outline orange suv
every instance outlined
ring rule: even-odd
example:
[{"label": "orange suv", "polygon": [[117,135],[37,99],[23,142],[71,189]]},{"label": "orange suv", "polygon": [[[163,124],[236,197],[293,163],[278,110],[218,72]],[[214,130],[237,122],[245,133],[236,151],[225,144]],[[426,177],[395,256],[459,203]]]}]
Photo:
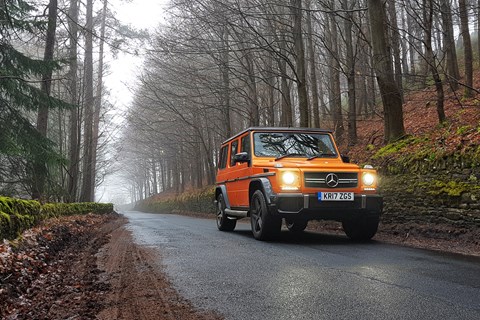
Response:
[{"label": "orange suv", "polygon": [[371,166],[360,167],[350,163],[347,157],[340,155],[331,131],[307,128],[267,128],[256,127],[249,128],[230,138],[223,143],[220,150],[216,182],[215,201],[217,209],[217,228],[222,231],[233,231],[238,219],[250,217],[253,236],[259,240],[269,240],[281,231],[282,219],[285,219],[287,228],[293,232],[302,232],[306,227],[309,220],[331,220],[340,221],[347,236],[355,240],[367,240],[373,237],[377,230],[384,200],[377,193],[377,173]]}]

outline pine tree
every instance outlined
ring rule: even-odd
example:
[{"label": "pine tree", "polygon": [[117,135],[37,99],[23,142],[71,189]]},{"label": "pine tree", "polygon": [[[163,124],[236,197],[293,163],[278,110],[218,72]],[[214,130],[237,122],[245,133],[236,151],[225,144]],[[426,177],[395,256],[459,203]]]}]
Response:
[{"label": "pine tree", "polygon": [[[42,105],[51,108],[66,108],[70,105],[58,99],[51,97],[40,89],[39,82],[43,75],[58,69],[61,65],[56,61],[44,61],[30,57],[20,51],[13,43],[21,43],[21,38],[26,36],[35,37],[46,28],[46,20],[39,19],[35,12],[35,8],[26,1],[20,0],[0,0],[0,129],[0,167],[4,168],[0,171],[0,194],[5,186],[5,179],[12,176],[11,170],[15,169],[16,182],[24,185],[30,194],[33,188],[36,174],[32,168],[33,163],[41,159],[46,165],[57,164],[62,161],[62,157],[56,153],[54,144],[49,140],[41,135],[27,116],[27,111],[37,111]],[[17,167],[7,165],[13,162]],[[5,168],[11,168],[10,172]]]}]

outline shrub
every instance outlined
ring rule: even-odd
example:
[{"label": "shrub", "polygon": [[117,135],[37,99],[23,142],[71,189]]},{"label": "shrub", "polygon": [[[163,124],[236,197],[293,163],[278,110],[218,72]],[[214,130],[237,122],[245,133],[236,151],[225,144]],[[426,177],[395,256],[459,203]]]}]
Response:
[{"label": "shrub", "polygon": [[42,205],[37,201],[33,200],[24,200],[6,197],[0,197],[0,239],[12,239],[18,236],[21,232],[34,226],[41,221],[49,218],[67,215],[93,213],[104,214],[113,212],[113,204],[109,203],[50,203]]}]

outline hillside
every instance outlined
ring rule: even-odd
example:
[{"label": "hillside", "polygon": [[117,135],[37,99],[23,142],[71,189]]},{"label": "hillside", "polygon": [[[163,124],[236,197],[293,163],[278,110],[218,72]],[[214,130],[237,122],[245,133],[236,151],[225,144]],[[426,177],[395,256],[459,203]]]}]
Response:
[{"label": "hillside", "polygon": [[[432,87],[421,91],[413,92],[405,96],[404,113],[404,123],[407,135],[407,141],[397,143],[396,150],[389,149],[390,160],[396,159],[400,156],[404,157],[408,156],[417,157],[419,152],[429,160],[447,155],[456,154],[460,155],[475,150],[480,144],[480,101],[478,97],[467,99],[462,98],[463,91],[461,89],[456,92],[446,91],[445,98],[445,111],[448,121],[439,125],[436,108],[436,94]],[[372,162],[378,166],[384,165],[379,159],[382,155],[380,149],[385,146],[383,139],[383,119],[378,115],[372,118],[359,121],[358,128],[359,143],[352,147],[342,146],[343,150],[350,155],[352,161],[360,163]],[[480,80],[476,80],[475,87],[480,87]]]}]

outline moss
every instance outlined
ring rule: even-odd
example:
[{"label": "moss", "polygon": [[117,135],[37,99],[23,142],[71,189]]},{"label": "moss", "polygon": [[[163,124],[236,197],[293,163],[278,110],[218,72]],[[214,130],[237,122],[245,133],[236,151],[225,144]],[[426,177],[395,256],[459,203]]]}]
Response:
[{"label": "moss", "polygon": [[465,182],[451,181],[447,181],[447,182],[439,180],[434,180],[427,185],[428,191],[426,192],[430,195],[436,196],[443,195],[447,195],[451,197],[458,197],[467,192],[472,192],[480,190],[480,186],[474,185],[469,184]]},{"label": "moss", "polygon": [[372,144],[368,144],[366,147],[367,152],[368,151],[372,151],[375,150],[376,146]]},{"label": "moss", "polygon": [[38,201],[17,199],[5,197],[0,197],[0,239],[9,239],[17,237],[23,231],[37,224],[41,221],[53,217],[57,217],[62,215],[83,214],[93,212],[101,214],[113,212],[113,204],[91,203],[53,203],[41,205]]},{"label": "moss", "polygon": [[407,137],[403,139],[389,144],[388,144],[377,151],[373,157],[373,159],[378,159],[387,157],[393,155],[398,154],[402,151],[408,147],[411,147],[415,145],[419,144],[428,140],[426,137]]},{"label": "moss", "polygon": [[464,125],[466,126],[462,126],[458,128],[457,127],[456,133],[459,135],[464,135],[473,128],[469,125]]}]

